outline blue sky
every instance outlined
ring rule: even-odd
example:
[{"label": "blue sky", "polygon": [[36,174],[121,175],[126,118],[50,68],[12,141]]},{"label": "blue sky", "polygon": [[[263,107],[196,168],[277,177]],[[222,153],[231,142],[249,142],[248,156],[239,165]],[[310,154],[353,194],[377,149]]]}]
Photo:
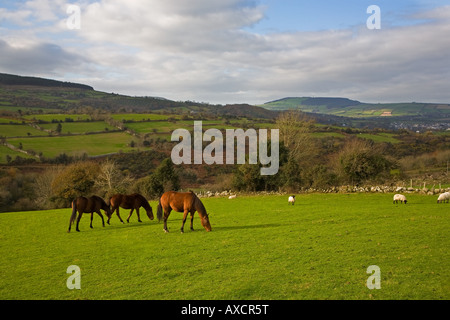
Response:
[{"label": "blue sky", "polygon": [[[54,0],[34,0],[20,1],[2,0],[0,4],[0,72],[38,76],[89,84],[102,91],[136,95],[162,96],[174,100],[191,100],[215,103],[261,103],[289,96],[340,96],[368,102],[400,102],[405,101],[450,102],[450,95],[447,88],[450,81],[450,1],[424,0],[407,1],[403,0],[342,0],[297,1],[289,0],[164,0],[84,0],[76,1]],[[378,5],[381,10],[381,30],[368,30],[365,24],[370,15],[366,11],[369,5]],[[81,28],[74,30],[68,29],[66,8],[70,4],[79,5]]]},{"label": "blue sky", "polygon": [[255,31],[264,33],[269,32],[315,31],[331,29],[343,29],[365,24],[369,14],[366,13],[366,9],[371,5],[378,5],[382,10],[382,20],[390,26],[404,26],[418,21],[412,21],[408,16],[421,11],[438,7],[446,3],[450,3],[446,1],[439,1],[383,0],[346,0],[342,1],[330,0],[311,1],[303,0],[264,0],[259,3],[267,6],[266,17],[253,27]]}]

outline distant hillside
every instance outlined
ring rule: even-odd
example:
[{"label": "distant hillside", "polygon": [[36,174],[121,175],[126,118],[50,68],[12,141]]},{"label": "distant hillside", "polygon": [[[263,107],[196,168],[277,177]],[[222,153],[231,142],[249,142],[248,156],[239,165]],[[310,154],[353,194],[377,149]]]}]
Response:
[{"label": "distant hillside", "polygon": [[37,113],[44,112],[49,113],[85,112],[96,110],[114,113],[134,113],[161,112],[177,114],[200,113],[233,117],[241,117],[267,119],[275,119],[282,110],[299,109],[306,113],[320,123],[373,128],[379,127],[399,129],[404,128],[415,128],[416,123],[428,128],[445,129],[450,127],[450,104],[414,103],[395,103],[371,104],[345,98],[321,97],[295,97],[285,98],[269,102],[259,106],[243,104],[215,105],[190,101],[183,102],[148,96],[138,97],[97,91],[87,85],[33,77],[13,75],[0,73],[0,110],[19,111],[25,113]]},{"label": "distant hillside", "polygon": [[267,110],[267,109],[261,107],[245,104],[234,104],[232,105],[226,105],[222,107],[217,107],[216,109],[218,114],[231,116],[242,117],[247,117],[267,119],[275,119],[278,115],[278,111]]},{"label": "distant hillside", "polygon": [[0,73],[0,84],[7,85],[14,85],[31,86],[54,87],[75,88],[89,90],[93,90],[93,87],[87,85],[75,83],[58,81],[56,80],[47,79],[35,77],[22,76]]},{"label": "distant hillside", "polygon": [[427,119],[446,120],[450,120],[450,104],[417,103],[413,102],[409,103],[380,103],[376,104],[370,103],[365,103],[345,98],[327,98],[319,97],[315,98],[307,97],[290,97],[269,102],[262,105],[261,106],[269,110],[281,110],[298,109],[305,112],[323,114],[355,118],[384,117],[390,117],[419,116]]},{"label": "distant hillside", "polygon": [[305,107],[313,107],[326,106],[331,109],[334,108],[340,108],[358,105],[362,104],[358,101],[352,100],[345,98],[341,98],[323,97],[319,98],[301,97],[289,97],[265,103],[262,107],[271,110],[279,110],[296,109],[300,106]]},{"label": "distant hillside", "polygon": [[137,113],[154,112],[185,113],[189,112],[231,116],[270,119],[274,119],[278,113],[261,107],[246,104],[232,105],[214,105],[189,101],[182,102],[156,97],[138,97],[97,91],[87,85],[33,77],[4,74],[0,73],[0,110],[19,110],[32,113],[45,112],[65,112],[87,108],[105,111],[113,113]]}]

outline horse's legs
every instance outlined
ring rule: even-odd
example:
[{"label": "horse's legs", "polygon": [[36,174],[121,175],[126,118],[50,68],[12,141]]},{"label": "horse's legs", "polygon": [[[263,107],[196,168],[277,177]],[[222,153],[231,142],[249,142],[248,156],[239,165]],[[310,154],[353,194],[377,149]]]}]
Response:
[{"label": "horse's legs", "polygon": [[132,214],[134,210],[134,208],[132,208],[127,219],[128,224],[129,222],[129,220],[132,215]]},{"label": "horse's legs", "polygon": [[105,226],[104,219],[102,213],[101,215],[101,211],[97,211],[99,212],[95,212],[101,217],[102,220],[102,224],[104,228]]},{"label": "horse's legs", "polygon": [[164,214],[164,230],[167,234],[169,232],[167,226],[167,220],[170,214],[172,209],[169,207],[165,208],[163,208]]},{"label": "horse's legs", "polygon": [[193,232],[194,231],[193,224],[193,220],[195,211],[190,213],[191,215],[191,221],[190,228]]},{"label": "horse's legs", "polygon": [[110,222],[109,222],[112,217],[112,216],[114,213],[114,211],[118,208],[116,208],[113,206],[112,205],[111,214],[108,218],[107,223],[110,224]]},{"label": "horse's legs", "polygon": [[184,226],[188,213],[189,213],[188,210],[184,210],[184,212],[182,224],[181,229],[181,233],[184,233]]},{"label": "horse's legs", "polygon": [[93,228],[92,224],[93,220],[93,213],[95,212],[91,212],[90,226],[90,228]]},{"label": "horse's legs", "polygon": [[69,227],[67,232],[70,232],[71,231],[71,227],[72,225],[75,221],[75,218],[73,222],[72,220],[72,218],[69,222]]},{"label": "horse's legs", "polygon": [[124,223],[120,216],[119,211],[119,207],[117,207],[116,212],[117,216],[118,216],[120,221],[122,222],[120,223]]},{"label": "horse's legs", "polygon": [[83,212],[79,212],[78,214],[76,226],[76,231],[80,232],[79,227],[79,223],[82,216]]},{"label": "horse's legs", "polygon": [[142,222],[140,218],[139,208],[140,207],[136,208],[136,212],[138,217],[138,222]]}]

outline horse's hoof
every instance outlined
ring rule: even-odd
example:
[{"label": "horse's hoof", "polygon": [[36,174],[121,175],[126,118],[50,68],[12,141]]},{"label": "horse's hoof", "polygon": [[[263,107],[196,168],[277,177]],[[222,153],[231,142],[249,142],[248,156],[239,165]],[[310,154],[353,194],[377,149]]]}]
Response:
[{"label": "horse's hoof", "polygon": [[138,222],[142,223],[141,219],[140,221],[139,219]]},{"label": "horse's hoof", "polygon": [[169,233],[169,231],[165,229],[164,230],[165,233]]}]

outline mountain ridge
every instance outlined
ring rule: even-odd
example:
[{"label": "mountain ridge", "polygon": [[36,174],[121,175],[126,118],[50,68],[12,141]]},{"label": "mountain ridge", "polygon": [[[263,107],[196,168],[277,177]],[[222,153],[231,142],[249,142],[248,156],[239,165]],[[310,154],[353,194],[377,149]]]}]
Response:
[{"label": "mountain ridge", "polygon": [[38,77],[28,76],[22,76],[4,73],[0,73],[0,84],[7,85],[37,86],[50,87],[56,87],[73,88],[89,90],[94,90],[94,87],[83,84],[56,80]]},{"label": "mountain ridge", "polygon": [[397,103],[367,103],[340,97],[336,98],[330,97],[288,97],[264,103],[260,106],[269,110],[275,110],[279,111],[297,109],[305,112],[357,118],[382,117],[409,116],[420,116],[428,118],[441,119],[446,119],[450,120],[450,104],[428,103],[409,102]]}]

